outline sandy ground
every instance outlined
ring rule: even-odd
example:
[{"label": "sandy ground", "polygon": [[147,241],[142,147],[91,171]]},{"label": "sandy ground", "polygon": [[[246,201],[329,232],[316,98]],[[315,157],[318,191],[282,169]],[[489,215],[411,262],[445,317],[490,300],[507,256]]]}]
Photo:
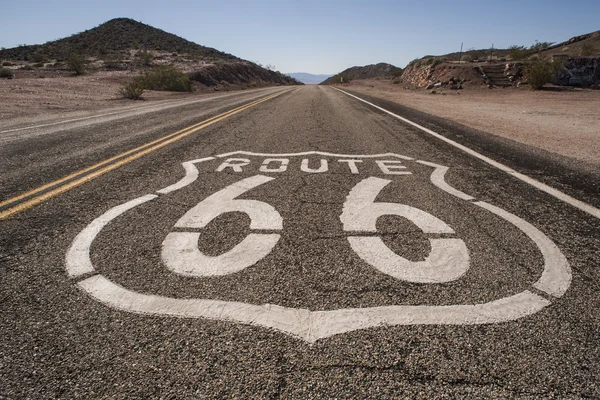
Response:
[{"label": "sandy ground", "polygon": [[532,91],[527,88],[503,88],[492,89],[472,87],[460,91],[440,90],[434,95],[424,90],[409,90],[388,81],[373,80],[354,81],[345,87],[354,91],[385,99],[483,131],[565,156],[600,166],[600,91],[577,89],[562,91],[545,90],[541,91]]},{"label": "sandy ground", "polygon": [[185,93],[145,91],[143,95],[144,100],[136,101],[121,98],[117,93],[122,85],[131,81],[140,72],[124,71],[105,71],[79,76],[72,76],[67,72],[62,72],[38,70],[39,71],[18,71],[15,79],[0,79],[0,128],[21,124],[38,123],[42,121],[68,117],[76,117],[107,109],[134,107],[158,100],[186,98],[214,93],[214,89],[197,90],[193,93]]}]

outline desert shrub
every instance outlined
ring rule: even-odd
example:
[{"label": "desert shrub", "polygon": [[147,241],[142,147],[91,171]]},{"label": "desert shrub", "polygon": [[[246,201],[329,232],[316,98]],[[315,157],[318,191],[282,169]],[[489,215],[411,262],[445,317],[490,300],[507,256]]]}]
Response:
[{"label": "desert shrub", "polygon": [[580,50],[580,55],[583,56],[590,56],[594,55],[597,51],[595,47],[590,43],[584,43]]},{"label": "desert shrub", "polygon": [[25,65],[19,68],[21,70],[33,70],[33,67],[30,65]]},{"label": "desert shrub", "polygon": [[540,42],[536,40],[535,43],[530,46],[529,50],[529,54],[534,54],[547,49],[555,42]]},{"label": "desert shrub", "polygon": [[434,61],[434,58],[429,58],[423,63],[427,65],[432,65]]},{"label": "desert shrub", "polygon": [[153,53],[146,50],[141,50],[143,51],[138,51],[136,54],[136,58],[138,59],[140,64],[148,66],[151,65],[154,55]]},{"label": "desert shrub", "polygon": [[38,68],[44,67],[45,63],[44,65],[44,62],[40,62],[33,64],[33,67]]},{"label": "desert shrub", "polygon": [[144,88],[137,82],[135,81],[130,83],[123,86],[119,91],[119,93],[122,97],[134,100],[140,100],[144,90]]},{"label": "desert shrub", "polygon": [[435,57],[432,61],[432,65],[435,66],[440,64],[446,61],[448,59],[440,57]]},{"label": "desert shrub", "polygon": [[2,62],[2,66],[13,66],[14,64],[10,62],[6,61],[4,62]]},{"label": "desert shrub", "polygon": [[82,55],[76,54],[72,54],[67,61],[67,65],[69,70],[73,72],[74,72],[75,75],[80,75],[84,73],[85,71],[85,59]]},{"label": "desert shrub", "polygon": [[523,46],[513,45],[508,48],[508,55],[512,61],[521,60],[522,60],[528,56],[528,50]]},{"label": "desert shrub", "polygon": [[14,73],[11,69],[5,68],[0,68],[0,78],[12,78],[14,77]]},{"label": "desert shrub", "polygon": [[184,73],[171,66],[157,66],[151,71],[142,76],[138,77],[133,81],[141,87],[150,90],[167,91],[188,92],[192,92],[192,86],[188,76]]},{"label": "desert shrub", "polygon": [[462,62],[472,62],[473,60],[473,59],[470,55],[466,54],[462,56],[461,59]]},{"label": "desert shrub", "polygon": [[225,80],[221,80],[220,83],[221,85],[225,86],[229,86],[229,83],[226,81]]},{"label": "desert shrub", "polygon": [[554,72],[554,68],[552,63],[546,59],[540,58],[533,58],[528,64],[525,69],[525,71],[530,87],[534,90],[538,90],[542,88],[545,84],[550,82],[552,78]]}]

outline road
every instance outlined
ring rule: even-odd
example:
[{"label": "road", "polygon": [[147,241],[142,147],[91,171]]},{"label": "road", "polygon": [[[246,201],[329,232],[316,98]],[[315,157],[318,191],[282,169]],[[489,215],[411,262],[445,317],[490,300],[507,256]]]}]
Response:
[{"label": "road", "polygon": [[0,398],[169,398],[598,398],[600,369],[600,231],[598,174],[569,168],[531,149],[375,99],[367,103],[329,86],[273,88],[130,109],[71,119],[0,128],[0,219],[1,305]]}]

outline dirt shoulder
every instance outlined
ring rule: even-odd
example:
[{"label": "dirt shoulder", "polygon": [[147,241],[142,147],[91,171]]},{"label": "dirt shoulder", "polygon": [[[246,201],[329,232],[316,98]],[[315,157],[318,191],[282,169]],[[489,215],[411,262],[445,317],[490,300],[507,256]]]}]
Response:
[{"label": "dirt shoulder", "polygon": [[124,84],[132,81],[135,76],[139,75],[140,71],[100,71],[77,76],[73,76],[67,72],[40,70],[34,71],[15,70],[15,79],[0,79],[0,129],[25,124],[33,124],[65,118],[75,118],[105,110],[124,109],[165,100],[192,99],[197,97],[208,96],[217,92],[225,92],[245,89],[235,85],[220,86],[207,88],[199,85],[193,93],[184,93],[144,90],[143,100],[139,101],[125,99],[118,95],[119,90]]},{"label": "dirt shoulder", "polygon": [[600,167],[600,91],[577,89],[562,91],[545,90],[541,91],[532,91],[527,88],[505,88],[491,89],[474,87],[459,91],[439,90],[434,94],[424,90],[409,90],[392,84],[388,81],[372,80],[359,80],[343,86],[356,92],[385,99],[432,115],[448,119],[466,126],[594,165]]}]

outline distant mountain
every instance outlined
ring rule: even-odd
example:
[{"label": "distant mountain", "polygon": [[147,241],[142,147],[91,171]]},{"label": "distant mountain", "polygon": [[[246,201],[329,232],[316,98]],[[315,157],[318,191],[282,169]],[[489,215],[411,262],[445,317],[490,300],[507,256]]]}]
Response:
[{"label": "distant mountain", "polygon": [[344,82],[348,82],[352,80],[363,79],[370,79],[377,78],[390,79],[401,74],[402,73],[402,69],[390,64],[383,63],[364,66],[355,66],[347,69],[321,82],[321,84],[330,84]]},{"label": "distant mountain", "polygon": [[301,82],[305,84],[318,84],[323,81],[332,76],[331,74],[313,74],[301,72],[297,72],[293,73],[286,73],[285,75],[292,77]]},{"label": "distant mountain", "polygon": [[24,59],[33,54],[40,54],[52,59],[62,59],[67,58],[74,53],[90,56],[96,56],[127,51],[132,49],[192,53],[208,58],[231,60],[238,60],[234,56],[209,47],[202,46],[167,32],[128,18],[116,18],[89,30],[61,39],[39,45],[21,46],[0,51],[0,59]]}]

